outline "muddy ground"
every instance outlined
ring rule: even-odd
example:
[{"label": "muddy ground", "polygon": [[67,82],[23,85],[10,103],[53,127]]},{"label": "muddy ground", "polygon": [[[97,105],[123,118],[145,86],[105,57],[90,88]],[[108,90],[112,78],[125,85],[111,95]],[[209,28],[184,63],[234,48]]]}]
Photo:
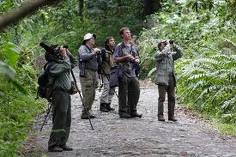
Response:
[{"label": "muddy ground", "polygon": [[[97,91],[96,98],[93,107],[93,113],[98,117],[92,120],[95,130],[91,130],[88,120],[80,120],[81,108],[81,102],[78,94],[72,96],[72,124],[70,138],[67,144],[75,149],[71,152],[53,153],[47,153],[47,143],[51,127],[51,120],[48,121],[42,132],[38,132],[44,115],[37,117],[33,132],[32,132],[24,149],[30,152],[24,156],[39,156],[46,155],[50,157],[75,157],[79,156],[86,157],[99,157],[118,156],[127,157],[131,156],[154,157],[232,157],[236,157],[236,138],[221,135],[212,127],[210,123],[206,121],[177,104],[176,113],[179,122],[159,122],[157,119],[157,109],[158,95],[157,86],[147,81],[141,81],[141,93],[138,107],[138,111],[143,114],[143,118],[120,119],[117,113],[118,107],[118,101],[115,95],[113,100],[112,105],[116,110],[114,112],[106,113],[101,113],[99,110],[99,97],[101,92]],[[165,116],[167,120],[167,116],[165,112]]]}]

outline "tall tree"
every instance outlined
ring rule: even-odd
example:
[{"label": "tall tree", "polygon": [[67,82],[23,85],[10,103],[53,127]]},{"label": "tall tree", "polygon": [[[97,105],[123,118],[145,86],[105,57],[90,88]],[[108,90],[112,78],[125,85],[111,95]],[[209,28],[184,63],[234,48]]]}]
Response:
[{"label": "tall tree", "polygon": [[79,12],[79,16],[83,17],[81,16],[83,16],[84,6],[84,0],[79,0],[79,8],[78,6]]},{"label": "tall tree", "polygon": [[144,10],[144,14],[145,16],[148,15],[152,14],[161,9],[161,0],[143,0]]}]

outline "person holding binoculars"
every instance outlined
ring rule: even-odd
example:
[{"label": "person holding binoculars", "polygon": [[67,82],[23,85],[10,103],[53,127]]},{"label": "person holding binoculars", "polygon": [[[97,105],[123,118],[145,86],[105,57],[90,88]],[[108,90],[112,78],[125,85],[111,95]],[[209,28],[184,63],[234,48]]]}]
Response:
[{"label": "person holding binoculars", "polygon": [[118,79],[119,93],[119,114],[120,118],[132,118],[137,117],[141,118],[143,114],[139,114],[137,111],[137,106],[140,94],[140,87],[139,82],[136,75],[134,65],[135,64],[140,62],[140,59],[138,55],[137,50],[131,40],[132,39],[130,29],[127,27],[122,27],[119,32],[121,37],[123,41],[116,46],[113,56],[114,56],[114,60],[117,67],[119,67],[119,70],[122,71],[122,76]]},{"label": "person holding binoculars", "polygon": [[96,48],[94,48],[95,46],[96,35],[94,34],[88,33],[84,35],[83,42],[78,51],[78,56],[80,75],[80,81],[81,85],[84,104],[85,106],[82,111],[81,118],[82,119],[96,118],[95,117],[94,115],[90,113],[95,97],[95,90],[97,86],[97,78],[96,74],[98,69],[97,54],[101,53],[100,49]]},{"label": "person holding binoculars", "polygon": [[165,40],[166,41],[161,41],[157,46],[159,50],[155,56],[156,62],[156,80],[155,82],[158,86],[159,95],[158,104],[158,120],[161,121],[165,121],[163,113],[163,106],[165,99],[165,95],[167,92],[168,98],[168,120],[171,121],[177,121],[177,120],[174,115],[175,103],[175,93],[176,81],[174,65],[174,61],[182,57],[182,54],[180,48],[176,45],[174,41],[172,40],[167,41]]},{"label": "person holding binoculars", "polygon": [[68,50],[68,49],[63,46],[53,45],[49,46],[44,43],[40,43],[40,46],[46,49],[45,58],[47,62],[45,66],[45,70],[48,75],[48,79],[51,87],[50,98],[52,106],[53,119],[52,122],[53,124],[48,143],[48,152],[54,152],[71,151],[74,150],[66,145],[68,140],[70,132],[71,122],[71,97],[72,81],[70,75],[72,69],[76,64],[76,60]]}]

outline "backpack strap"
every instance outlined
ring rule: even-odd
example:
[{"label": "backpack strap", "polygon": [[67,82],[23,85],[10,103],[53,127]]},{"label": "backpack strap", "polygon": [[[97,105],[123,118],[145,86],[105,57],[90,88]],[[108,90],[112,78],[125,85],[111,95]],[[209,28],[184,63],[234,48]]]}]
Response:
[{"label": "backpack strap", "polygon": [[47,74],[48,74],[50,69],[53,65],[55,62],[48,62],[44,65],[44,69]]},{"label": "backpack strap", "polygon": [[[134,44],[133,43],[129,43],[131,44],[129,53],[134,57],[136,56],[136,53],[132,50],[134,50],[133,46],[134,48]],[[124,42],[121,42],[119,46],[121,47],[121,49],[125,48],[125,46]],[[137,55],[139,56],[138,52]]]},{"label": "backpack strap", "polygon": [[45,73],[49,76],[47,77],[52,77],[53,78],[52,85],[53,86],[55,82],[56,78],[49,75],[49,71],[51,67],[52,67],[55,62],[47,62],[44,67]]}]

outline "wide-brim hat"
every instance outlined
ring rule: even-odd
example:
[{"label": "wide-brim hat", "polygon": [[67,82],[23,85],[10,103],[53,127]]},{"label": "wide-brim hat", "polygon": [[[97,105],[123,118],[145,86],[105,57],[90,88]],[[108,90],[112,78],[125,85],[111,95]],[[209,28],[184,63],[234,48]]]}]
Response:
[{"label": "wide-brim hat", "polygon": [[91,33],[88,33],[84,35],[82,44],[85,44],[87,40],[89,40],[93,38],[96,39],[96,35]]},{"label": "wide-brim hat", "polygon": [[84,41],[89,40],[93,38],[97,39],[96,38],[96,35],[91,33],[88,33],[84,35],[83,40]]}]

